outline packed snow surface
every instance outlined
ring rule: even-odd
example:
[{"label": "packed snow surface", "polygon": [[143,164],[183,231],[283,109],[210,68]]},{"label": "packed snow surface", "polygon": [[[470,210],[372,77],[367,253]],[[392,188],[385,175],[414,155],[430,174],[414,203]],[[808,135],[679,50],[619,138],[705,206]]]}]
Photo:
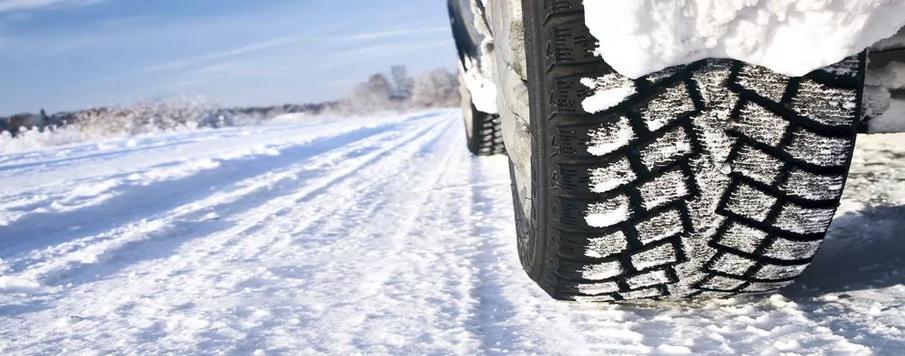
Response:
[{"label": "packed snow surface", "polygon": [[[516,252],[506,157],[474,158],[467,153],[458,110],[418,114],[160,134],[0,153],[0,354],[533,354],[602,355],[625,354],[905,354],[905,239],[905,146],[903,136],[861,137],[847,192],[826,244],[799,283],[775,295],[688,304],[581,305],[550,300],[521,270]],[[585,272],[595,278],[613,273],[612,266],[600,265]]]},{"label": "packed snow surface", "polygon": [[586,22],[591,32],[599,41],[598,53],[617,71],[629,77],[636,78],[674,65],[685,64],[706,58],[731,58],[763,66],[790,76],[802,76],[813,70],[835,63],[868,47],[878,41],[893,35],[905,24],[905,0],[660,0],[628,1],[585,0]]}]

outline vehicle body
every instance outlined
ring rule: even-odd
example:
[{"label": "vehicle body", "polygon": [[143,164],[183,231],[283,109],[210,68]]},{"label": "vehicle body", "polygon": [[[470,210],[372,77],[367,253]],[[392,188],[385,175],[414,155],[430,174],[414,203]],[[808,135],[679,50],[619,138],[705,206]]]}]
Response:
[{"label": "vehicle body", "polygon": [[[596,302],[641,299],[673,299],[728,296],[773,291],[790,283],[810,262],[821,243],[840,199],[858,132],[905,132],[905,110],[897,117],[897,99],[905,99],[901,84],[881,78],[905,63],[905,41],[890,39],[886,45],[855,55],[801,77],[791,77],[732,59],[706,59],[632,79],[619,74],[594,53],[596,40],[587,30],[582,0],[521,2],[502,0],[449,0],[451,21],[459,55],[468,146],[475,155],[507,153],[510,160],[519,256],[527,274],[554,298]],[[475,104],[491,97],[496,105]]]}]

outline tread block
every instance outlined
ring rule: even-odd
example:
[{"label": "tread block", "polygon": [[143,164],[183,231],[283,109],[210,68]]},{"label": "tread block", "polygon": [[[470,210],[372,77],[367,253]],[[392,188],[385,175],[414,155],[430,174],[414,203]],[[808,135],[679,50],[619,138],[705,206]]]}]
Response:
[{"label": "tread block", "polygon": [[604,112],[612,112],[623,103],[630,102],[638,93],[638,89],[634,81],[615,73],[611,73],[595,78],[584,78],[579,81],[583,85],[593,94],[584,97],[582,105],[589,104],[594,107],[595,113]]},{"label": "tread block", "polygon": [[763,241],[767,238],[768,234],[760,230],[735,222],[731,222],[729,226],[717,243],[720,245],[748,253],[754,253]]},{"label": "tread block", "polygon": [[798,129],[794,132],[792,141],[787,149],[790,155],[796,159],[804,161],[814,165],[828,167],[845,165],[850,157],[849,153],[852,149],[853,143],[851,139],[828,137],[822,136],[805,129]]},{"label": "tread block", "polygon": [[607,123],[602,124],[588,132],[587,152],[595,156],[604,156],[626,146],[635,138],[635,134],[631,126],[629,119],[625,117],[622,117],[615,122]]},{"label": "tread block", "polygon": [[628,243],[625,234],[621,231],[616,231],[616,232],[600,237],[588,239],[588,246],[585,253],[586,256],[594,258],[605,258],[625,251],[628,247]]},{"label": "tread block", "polygon": [[581,293],[594,296],[596,295],[607,294],[617,292],[620,290],[618,283],[614,282],[603,282],[601,283],[579,284],[578,289]]},{"label": "tread block", "polygon": [[744,145],[739,151],[737,160],[731,166],[732,170],[757,181],[771,186],[776,180],[782,170],[783,164],[781,161],[751,146]]},{"label": "tread block", "polygon": [[623,158],[602,168],[594,168],[589,170],[590,182],[590,191],[596,193],[605,193],[611,191],[616,188],[634,181],[638,178],[634,171],[632,171],[630,163],[627,158]]},{"label": "tread block", "polygon": [[805,208],[793,203],[788,203],[782,207],[782,209],[776,221],[776,226],[781,229],[799,234],[820,234],[825,233],[831,222],[835,212],[835,208],[825,208],[821,209]]},{"label": "tread block", "polygon": [[730,253],[725,253],[715,258],[710,268],[713,270],[737,276],[743,276],[748,270],[756,265],[758,261],[756,261]]},{"label": "tread block", "polygon": [[804,241],[806,242],[788,240],[780,237],[773,241],[764,252],[764,256],[785,260],[796,260],[812,258],[816,253],[820,246],[822,241]]},{"label": "tread block", "polygon": [[697,110],[686,87],[682,81],[665,89],[665,91],[647,103],[647,105],[640,110],[641,117],[650,131],[656,131],[679,118],[682,115]]},{"label": "tread block", "polygon": [[629,198],[623,194],[601,202],[589,204],[584,214],[587,225],[593,227],[603,228],[612,226],[628,220],[632,211],[630,205]]},{"label": "tread block", "polygon": [[631,262],[635,269],[640,270],[644,270],[650,268],[678,262],[677,253],[674,246],[670,244],[663,244],[663,245],[641,252],[635,254],[631,256]]},{"label": "tread block", "polygon": [[657,85],[671,79],[678,74],[683,73],[683,66],[674,66],[672,67],[666,68],[660,71],[646,75],[642,79],[646,81],[652,85]]},{"label": "tread block", "polygon": [[641,222],[637,224],[636,228],[638,232],[638,237],[641,243],[645,245],[677,235],[683,232],[684,228],[681,219],[681,215],[678,210],[672,209]]},{"label": "tread block", "polygon": [[789,176],[780,188],[788,194],[794,196],[806,199],[815,200],[836,200],[841,196],[845,181],[845,177],[841,175],[821,175],[815,174],[799,169],[793,169],[789,172]]},{"label": "tread block", "polygon": [[651,181],[643,184],[638,188],[642,198],[644,208],[650,210],[674,201],[682,199],[688,196],[690,191],[687,185],[686,178],[681,170],[675,169],[665,173]]},{"label": "tread block", "polygon": [[628,300],[637,299],[650,298],[664,295],[659,289],[655,288],[648,288],[632,291],[618,293],[622,298]]},{"label": "tread block", "polygon": [[798,93],[791,102],[791,107],[801,115],[821,124],[831,126],[848,127],[857,116],[857,96],[853,94],[853,90],[845,89],[831,88],[812,80],[806,79],[801,82]]},{"label": "tread block", "polygon": [[[851,56],[839,62],[821,69],[819,71],[827,74],[838,80],[843,80],[847,79],[852,80],[856,80],[860,72],[862,63],[858,55]],[[854,85],[858,85],[855,81]]]},{"label": "tread block", "polygon": [[666,283],[670,282],[670,279],[665,271],[661,270],[656,270],[632,277],[626,280],[627,284],[633,289],[637,289]]},{"label": "tread block", "polygon": [[805,264],[794,266],[783,266],[767,264],[761,267],[754,275],[755,278],[770,279],[786,279],[798,276],[809,264]]},{"label": "tread block", "polygon": [[624,269],[619,261],[610,261],[612,262],[607,262],[595,264],[591,264],[584,267],[583,271],[581,272],[582,278],[589,280],[604,280],[619,276],[624,272]]},{"label": "tread block", "polygon": [[734,213],[759,221],[764,221],[768,215],[772,206],[776,203],[778,199],[762,192],[747,184],[739,184],[730,193],[726,209]]},{"label": "tread block", "polygon": [[762,97],[775,102],[780,102],[787,89],[790,78],[772,71],[763,67],[750,65],[744,65],[739,71],[737,79],[738,84],[744,88],[752,91]]},{"label": "tread block", "polygon": [[702,288],[715,290],[728,291],[734,290],[742,286],[747,281],[741,279],[737,279],[731,278],[724,276],[714,276],[701,285]]},{"label": "tread block", "polygon": [[724,165],[730,163],[730,154],[732,154],[732,147],[738,138],[729,135],[725,127],[728,120],[728,114],[709,111],[705,111],[691,118],[692,122],[692,130],[699,138],[698,140],[702,146],[700,152],[707,155],[711,162]]},{"label": "tread block", "polygon": [[756,104],[750,101],[741,103],[740,117],[735,118],[735,129],[746,136],[764,144],[771,146],[775,146],[779,145],[785,132],[790,125],[790,123],[779,116]]},{"label": "tread block", "polygon": [[693,153],[693,148],[688,134],[684,127],[676,127],[652,143],[642,148],[640,153],[642,162],[649,170],[653,170],[668,166]]},{"label": "tread block", "polygon": [[705,107],[714,109],[715,113],[723,114],[731,110],[739,99],[736,93],[732,92],[727,86],[727,81],[731,75],[731,61],[719,60],[708,60],[709,67],[708,70],[695,72],[692,77],[698,85]]}]

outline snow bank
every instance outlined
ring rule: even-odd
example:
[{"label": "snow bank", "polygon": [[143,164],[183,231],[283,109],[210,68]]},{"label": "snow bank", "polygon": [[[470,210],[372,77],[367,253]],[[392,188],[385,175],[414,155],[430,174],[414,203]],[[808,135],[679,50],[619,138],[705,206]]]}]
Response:
[{"label": "snow bank", "polygon": [[130,137],[139,137],[143,135],[151,135],[168,132],[180,132],[197,130],[202,129],[194,125],[186,125],[178,126],[167,129],[157,129],[150,127],[144,132],[131,133],[126,131],[109,130],[105,129],[101,130],[94,126],[74,125],[56,128],[49,128],[42,131],[37,129],[24,130],[14,137],[7,131],[0,132],[0,154],[10,154],[31,151],[43,148],[69,145],[95,141],[102,145],[111,140],[117,141]]},{"label": "snow bank", "polygon": [[42,131],[38,130],[28,130],[21,132],[17,137],[13,137],[8,131],[4,131],[0,132],[0,153],[5,154],[15,153],[32,150],[43,147],[59,146],[91,140],[94,136],[83,132],[77,128],[69,127],[64,128],[50,129]]},{"label": "snow bank", "polygon": [[905,25],[905,1],[897,0],[687,0],[683,1],[661,0],[623,1],[585,0],[586,22],[591,32],[599,41],[598,53],[618,72],[629,77],[636,78],[670,66],[689,63],[706,58],[731,58],[763,66],[790,76],[802,76],[813,70],[835,63],[895,33]]},{"label": "snow bank", "polygon": [[69,123],[64,126],[22,129],[14,136],[8,131],[0,131],[0,154],[6,154],[33,150],[44,147],[59,146],[92,141],[102,142],[107,139],[115,139],[146,134],[154,134],[168,132],[190,131],[208,127],[216,127],[239,124],[234,119],[226,120],[222,115],[215,115],[216,111],[214,107],[206,103],[203,99],[190,97],[175,97],[137,103],[129,108],[97,108],[74,113]]}]

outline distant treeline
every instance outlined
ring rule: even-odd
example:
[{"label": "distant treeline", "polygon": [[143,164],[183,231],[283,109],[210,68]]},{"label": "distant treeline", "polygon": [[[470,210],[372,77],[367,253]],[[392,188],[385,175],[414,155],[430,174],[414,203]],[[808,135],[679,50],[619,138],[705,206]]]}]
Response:
[{"label": "distant treeline", "polygon": [[432,70],[411,78],[405,66],[393,66],[388,76],[381,73],[375,74],[353,88],[350,93],[338,101],[304,104],[289,104],[274,106],[223,108],[211,105],[201,100],[184,97],[138,103],[130,107],[99,107],[77,111],[46,114],[43,109],[36,113],[23,113],[0,118],[0,133],[14,136],[30,130],[42,131],[55,128],[74,126],[80,130],[87,130],[98,133],[139,133],[185,126],[200,127],[212,127],[233,126],[270,119],[283,114],[332,115],[350,115],[367,114],[382,111],[404,111],[429,108],[452,107],[459,105],[459,84],[455,75],[444,69]]},{"label": "distant treeline", "polygon": [[355,86],[348,95],[337,103],[336,109],[344,113],[355,114],[363,114],[376,111],[391,110],[405,110],[459,106],[459,84],[456,75],[445,69],[437,69],[425,72],[415,77],[410,77],[405,66],[392,66],[389,78],[381,73],[370,76],[368,80]]},{"label": "distant treeline", "polygon": [[[177,115],[180,111],[185,112],[188,105],[184,105],[179,109],[174,109],[171,102],[154,102],[154,106],[163,106],[176,112],[170,113],[161,113],[157,119],[166,119],[168,125],[192,122],[201,127],[210,127],[231,126],[238,120],[261,119],[270,118],[284,114],[299,113],[314,115],[318,115],[337,106],[337,102],[330,102],[306,104],[287,104],[276,106],[246,107],[230,108],[194,108],[190,115]],[[27,130],[37,130],[83,124],[103,118],[107,118],[111,121],[121,118],[129,118],[136,121],[136,124],[144,124],[155,120],[154,116],[146,116],[150,103],[141,103],[131,107],[98,107],[84,110],[68,112],[61,112],[48,115],[42,110],[38,113],[23,113],[5,117],[0,117],[0,132],[7,131],[14,136],[18,133]]]}]

